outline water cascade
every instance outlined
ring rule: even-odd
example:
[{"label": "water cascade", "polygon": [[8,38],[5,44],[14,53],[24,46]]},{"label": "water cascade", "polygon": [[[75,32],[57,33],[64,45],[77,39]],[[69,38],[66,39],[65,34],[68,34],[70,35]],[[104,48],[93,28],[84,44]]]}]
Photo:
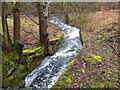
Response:
[{"label": "water cascade", "polygon": [[32,71],[25,79],[25,87],[29,88],[42,89],[50,89],[55,83],[59,78],[64,70],[65,70],[72,59],[73,59],[77,52],[82,46],[81,42],[80,41],[79,29],[75,27],[70,26],[64,23],[63,22],[61,19],[55,16],[53,16],[50,21],[50,23],[51,23],[59,27],[64,33],[64,38],[62,42],[62,46],[53,56],[49,56],[44,59],[39,66],[36,67],[35,70]]}]

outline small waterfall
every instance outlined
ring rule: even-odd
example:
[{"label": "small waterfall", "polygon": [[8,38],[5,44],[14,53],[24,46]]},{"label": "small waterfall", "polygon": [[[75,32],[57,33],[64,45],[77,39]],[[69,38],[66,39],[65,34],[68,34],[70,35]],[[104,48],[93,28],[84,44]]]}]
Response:
[{"label": "small waterfall", "polygon": [[79,29],[75,27],[70,26],[64,23],[57,17],[51,17],[53,18],[49,21],[52,23],[61,28],[61,29],[64,33],[64,38],[62,42],[62,48],[59,49],[53,56],[49,56],[45,58],[39,66],[28,75],[25,79],[25,87],[30,87],[34,89],[42,89],[40,88],[47,90],[45,89],[50,89],[55,83],[58,80],[62,73],[67,67],[69,63],[73,58],[77,52],[82,46],[81,41],[80,43]]},{"label": "small waterfall", "polygon": [[51,0],[47,0],[45,11],[46,12],[44,12],[46,17],[48,17],[48,9],[51,2]]}]

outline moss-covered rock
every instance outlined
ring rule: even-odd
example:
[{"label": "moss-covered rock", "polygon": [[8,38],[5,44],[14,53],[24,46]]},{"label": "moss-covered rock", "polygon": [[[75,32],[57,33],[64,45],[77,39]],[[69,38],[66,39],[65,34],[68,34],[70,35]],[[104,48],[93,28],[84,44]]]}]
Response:
[{"label": "moss-covered rock", "polygon": [[12,87],[10,88],[19,87],[17,88],[22,87],[24,87],[24,80],[27,75],[37,66],[40,64],[44,57],[44,48],[42,47],[38,47],[31,50],[29,49],[23,51],[23,58],[21,60],[23,61],[19,63],[17,62],[18,60],[16,53],[12,53],[8,55],[7,55],[3,53],[2,64],[2,68],[4,68],[4,70],[2,70],[2,77],[3,75],[2,80],[3,78],[2,82],[2,86],[3,88]]},{"label": "moss-covered rock", "polygon": [[55,41],[58,40],[63,39],[63,35],[55,35],[57,36],[49,40],[51,43],[51,41]]},{"label": "moss-covered rock", "polygon": [[58,51],[58,49],[61,47],[61,43],[63,39],[63,35],[56,35],[56,37],[49,40],[49,48],[48,46],[49,52],[51,55]]},{"label": "moss-covered rock", "polygon": [[20,79],[16,79],[12,81],[10,82],[12,82],[11,87],[18,87],[18,88],[22,86],[24,83],[24,81]]},{"label": "moss-covered rock", "polygon": [[35,53],[35,50],[25,49],[27,50],[23,50],[23,55],[26,54],[31,54]]},{"label": "moss-covered rock", "polygon": [[25,66],[21,64],[19,64],[17,68],[21,71],[24,70]]},{"label": "moss-covered rock", "polygon": [[92,54],[90,57],[85,56],[87,57],[84,58],[85,61],[90,63],[91,64],[100,64],[104,61],[103,60],[101,56]]},{"label": "moss-covered rock", "polygon": [[71,84],[72,82],[73,81],[69,78],[68,77],[66,81],[64,81],[68,84]]},{"label": "moss-covered rock", "polygon": [[30,49],[23,50],[23,55],[29,55],[39,53],[39,55],[44,53],[44,48],[42,47],[36,47],[38,48]]},{"label": "moss-covered rock", "polygon": [[14,77],[12,76],[10,76],[8,77],[4,79],[3,79],[2,83],[2,87],[7,88],[11,83],[11,79],[12,81]]},{"label": "moss-covered rock", "polygon": [[22,73],[18,74],[17,78],[18,76],[18,79],[22,79],[23,80],[28,74],[28,72],[24,73]]}]

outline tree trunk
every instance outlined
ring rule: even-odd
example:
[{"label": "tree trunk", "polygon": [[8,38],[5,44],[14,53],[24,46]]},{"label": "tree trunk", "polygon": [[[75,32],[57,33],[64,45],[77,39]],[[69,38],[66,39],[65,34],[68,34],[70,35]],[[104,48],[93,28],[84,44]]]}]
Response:
[{"label": "tree trunk", "polygon": [[8,42],[9,43],[9,47],[12,48],[12,40],[9,32],[8,27],[7,19],[9,14],[8,13],[5,17],[6,30]]},{"label": "tree trunk", "polygon": [[47,17],[45,17],[44,13],[45,5],[44,7],[43,3],[37,3],[38,10],[39,20],[39,38],[40,36],[39,42],[41,46],[44,46],[46,54],[48,51],[48,40],[47,27],[48,27],[47,22]]},{"label": "tree trunk", "polygon": [[66,6],[65,2],[62,2],[62,13],[64,16],[66,25],[67,24],[69,24],[69,16],[67,11],[65,7],[66,7]]},{"label": "tree trunk", "polygon": [[20,38],[21,40],[20,31],[20,9],[19,11],[20,3],[18,2],[16,2],[13,9],[13,16],[14,30],[14,44],[15,50],[18,56],[19,60],[18,62],[21,62],[22,54],[22,50],[24,45],[22,45],[18,42],[21,42]]},{"label": "tree trunk", "polygon": [[17,2],[16,2],[14,7],[13,8],[13,17],[14,31],[14,41],[13,39],[14,43],[14,46],[16,46],[17,41],[20,40],[20,12],[19,7],[20,5],[19,4],[21,3]]},{"label": "tree trunk", "polygon": [[69,16],[67,11],[65,11],[65,18],[66,24],[69,24]]},{"label": "tree trunk", "polygon": [[8,47],[9,47],[8,38],[7,33],[8,29],[7,25],[6,12],[5,12],[7,8],[6,3],[4,2],[2,2],[2,29],[3,33],[2,37],[3,37],[2,41],[3,41],[5,46]]},{"label": "tree trunk", "polygon": [[48,10],[48,18],[52,17],[51,16],[51,7],[49,7]]}]

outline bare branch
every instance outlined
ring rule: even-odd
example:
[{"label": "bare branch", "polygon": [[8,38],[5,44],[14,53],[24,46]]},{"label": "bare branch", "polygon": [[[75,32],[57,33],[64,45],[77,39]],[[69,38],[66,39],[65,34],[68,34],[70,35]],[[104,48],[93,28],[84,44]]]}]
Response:
[{"label": "bare branch", "polygon": [[38,23],[29,16],[26,12],[22,10],[23,13],[32,20],[35,24],[39,25],[39,23]]},{"label": "bare branch", "polygon": [[32,32],[23,31],[26,33],[32,34],[35,39],[39,40],[38,36],[36,35]]}]

